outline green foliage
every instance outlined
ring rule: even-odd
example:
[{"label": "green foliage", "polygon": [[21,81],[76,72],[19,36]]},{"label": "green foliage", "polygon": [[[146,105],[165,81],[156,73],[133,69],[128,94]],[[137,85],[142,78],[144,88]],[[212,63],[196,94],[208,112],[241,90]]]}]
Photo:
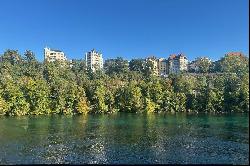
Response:
[{"label": "green foliage", "polygon": [[242,86],[242,82],[240,78],[235,74],[227,74],[224,82],[224,97],[225,107],[225,111],[233,111],[242,112],[243,110],[240,106],[244,100],[241,95],[242,95],[242,89],[241,91]]},{"label": "green foliage", "polygon": [[93,106],[93,111],[102,112],[100,113],[106,112],[108,111],[108,107],[105,102],[105,96],[106,90],[103,84],[101,83],[99,84],[97,84],[94,90],[93,97],[92,96]]},{"label": "green foliage", "polygon": [[29,103],[30,109],[29,107],[30,111],[29,114],[37,115],[46,114],[50,113],[49,104],[50,100],[49,99],[48,93],[49,95],[49,89],[47,83],[46,84],[45,80],[35,80],[29,77],[23,77],[20,81],[20,86],[25,96],[26,101]]},{"label": "green foliage", "polygon": [[17,64],[21,62],[21,57],[17,50],[7,50],[2,57],[2,61],[4,62],[8,62],[12,64],[13,65]]},{"label": "green foliage", "polygon": [[200,73],[184,73],[176,75],[171,75],[167,78],[156,77],[152,73],[152,62],[139,59],[133,59],[129,63],[121,58],[111,59],[104,64],[105,72],[101,70],[94,72],[86,68],[86,64],[84,60],[74,60],[71,62],[47,62],[41,63],[37,61],[33,52],[29,50],[25,52],[23,57],[15,50],[7,50],[0,58],[0,115],[14,116],[29,115],[56,114],[79,114],[102,113],[129,112],[137,113],[170,112],[183,112],[187,111],[200,112],[249,112],[249,87],[248,58],[244,57],[225,57],[213,64],[213,71],[218,73],[209,73],[211,65],[205,61],[200,62]]},{"label": "green foliage", "polygon": [[212,63],[209,59],[200,57],[196,59],[195,62],[197,67],[197,71],[195,72],[202,73],[208,73],[212,68]]},{"label": "green foliage", "polygon": [[225,56],[219,61],[218,66],[218,70],[221,72],[231,73],[235,73],[240,76],[246,74],[244,73],[249,73],[249,58],[240,56]]},{"label": "green foliage", "polygon": [[76,112],[80,114],[88,114],[90,111],[89,103],[86,97],[80,97],[77,104],[76,108]]},{"label": "green foliage", "polygon": [[120,89],[119,89],[116,101],[117,104],[118,102],[118,106],[120,110],[120,111],[131,112],[138,112],[142,111],[143,107],[143,105],[141,89],[136,83],[137,82],[132,81],[127,85]]},{"label": "green foliage", "polygon": [[244,111],[248,111],[249,113],[249,73],[246,73],[243,77],[241,81],[240,93],[239,95],[240,101],[239,105],[243,112]]},{"label": "green foliage", "polygon": [[126,74],[128,71],[128,61],[123,59],[122,57],[118,57],[115,59],[110,59],[106,60],[104,64],[104,68],[105,72],[109,75],[115,75],[113,74],[117,75]]},{"label": "green foliage", "polygon": [[141,73],[145,76],[147,77],[153,74],[153,63],[150,61],[145,61],[142,59],[132,59],[129,63],[129,68],[131,71],[135,71]]},{"label": "green foliage", "polygon": [[4,99],[0,96],[0,115],[5,115],[8,110],[8,105]]},{"label": "green foliage", "polygon": [[145,99],[145,110],[147,113],[151,113],[155,112],[156,106],[156,104],[152,101],[150,100],[152,99],[146,98]]},{"label": "green foliage", "polygon": [[11,80],[8,80],[7,82],[2,85],[3,93],[2,91],[3,95],[2,96],[4,100],[8,103],[8,109],[6,113],[8,115],[18,115],[16,116],[26,115],[29,113],[30,109],[30,104],[26,101],[25,96],[25,94],[21,91],[20,87],[16,86],[16,85],[20,84]]}]

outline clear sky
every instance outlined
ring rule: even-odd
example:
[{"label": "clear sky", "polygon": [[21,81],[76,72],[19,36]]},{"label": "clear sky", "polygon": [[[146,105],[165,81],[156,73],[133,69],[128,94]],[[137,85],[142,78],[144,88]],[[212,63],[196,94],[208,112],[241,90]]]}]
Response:
[{"label": "clear sky", "polygon": [[249,4],[248,0],[0,0],[0,55],[7,49],[17,49],[21,54],[27,49],[34,51],[39,61],[43,59],[43,48],[46,46],[64,51],[69,59],[80,59],[84,58],[84,53],[93,48],[103,53],[104,59],[113,58],[121,56],[129,60],[132,58],[143,58],[150,55],[167,58],[173,53],[185,53],[190,61],[199,56],[207,56],[214,60],[221,58],[225,53],[233,51],[240,51],[248,55],[249,49]]}]

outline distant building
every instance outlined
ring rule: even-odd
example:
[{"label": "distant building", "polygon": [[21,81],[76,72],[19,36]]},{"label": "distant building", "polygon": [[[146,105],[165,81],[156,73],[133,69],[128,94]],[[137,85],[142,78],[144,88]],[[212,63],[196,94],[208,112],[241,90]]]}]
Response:
[{"label": "distant building", "polygon": [[244,57],[244,54],[240,52],[230,52],[224,55],[229,56],[233,56]]},{"label": "distant building", "polygon": [[97,52],[97,51],[94,50],[96,49],[92,49],[91,51],[86,53],[85,55],[86,63],[87,68],[89,68],[93,71],[94,71],[98,70],[103,69],[103,61],[102,54]]},{"label": "distant building", "polygon": [[187,58],[184,54],[180,54],[176,55],[177,54],[173,54],[168,58],[168,62],[169,68],[168,66],[169,70],[168,73],[171,74],[173,73],[174,74],[180,73],[182,71],[187,71],[188,69],[188,62]]},{"label": "distant building", "polygon": [[159,58],[161,59],[158,59],[158,75],[161,76],[166,76],[168,71],[168,63],[167,59],[163,58]]},{"label": "distant building", "polygon": [[151,56],[151,57],[146,58],[146,61],[148,61],[152,62],[153,66],[153,69],[152,70],[154,75],[159,76],[165,76],[167,73],[168,64],[166,59],[165,58],[161,58],[157,59],[155,56]]},{"label": "distant building", "polygon": [[153,66],[153,70],[152,68],[153,74],[158,76],[159,73],[158,68],[158,61],[156,57],[155,56],[151,56],[151,57],[146,58],[146,61],[148,61],[152,62]]},{"label": "distant building", "polygon": [[62,61],[66,61],[67,59],[64,53],[65,52],[59,51],[61,50],[56,50],[45,47],[44,50],[44,60],[50,62],[56,61],[57,60]]}]

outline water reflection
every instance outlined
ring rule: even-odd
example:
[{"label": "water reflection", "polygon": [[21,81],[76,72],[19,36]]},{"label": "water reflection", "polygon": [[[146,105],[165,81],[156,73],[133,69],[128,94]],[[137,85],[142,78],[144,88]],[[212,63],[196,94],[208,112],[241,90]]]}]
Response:
[{"label": "water reflection", "polygon": [[4,117],[0,119],[0,164],[37,164],[42,163],[46,164],[55,163],[60,164],[65,163],[82,164],[86,163],[95,164],[125,164],[172,163],[178,164],[189,163],[195,163],[205,164],[210,163],[225,164],[247,164],[249,161],[248,157],[249,153],[248,141],[249,137],[249,121],[247,116],[243,115],[228,116],[204,115],[189,115],[180,113],[176,114],[150,114],[144,115],[120,113],[122,114],[107,115],[67,116],[56,116]]}]

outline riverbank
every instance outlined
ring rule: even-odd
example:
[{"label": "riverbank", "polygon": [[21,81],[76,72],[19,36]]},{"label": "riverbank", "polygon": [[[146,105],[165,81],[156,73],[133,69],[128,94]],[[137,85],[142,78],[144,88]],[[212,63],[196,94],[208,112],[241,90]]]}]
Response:
[{"label": "riverbank", "polygon": [[48,114],[37,114],[39,115],[33,114],[29,114],[20,116],[14,115],[0,115],[0,119],[2,117],[17,117],[28,116],[26,117],[33,116],[69,116],[80,116],[97,115],[116,115],[122,113],[127,114],[144,115],[174,115],[178,114],[195,115],[219,115],[217,116],[224,115],[241,114],[249,114],[249,112],[232,112],[234,111],[226,112],[204,112],[192,111],[174,112],[167,112],[169,111],[161,112],[145,112],[141,111],[135,112],[107,112],[103,113],[96,111],[94,112],[96,113],[81,114],[77,113],[63,114],[57,113],[59,114],[52,114],[54,113]]}]

